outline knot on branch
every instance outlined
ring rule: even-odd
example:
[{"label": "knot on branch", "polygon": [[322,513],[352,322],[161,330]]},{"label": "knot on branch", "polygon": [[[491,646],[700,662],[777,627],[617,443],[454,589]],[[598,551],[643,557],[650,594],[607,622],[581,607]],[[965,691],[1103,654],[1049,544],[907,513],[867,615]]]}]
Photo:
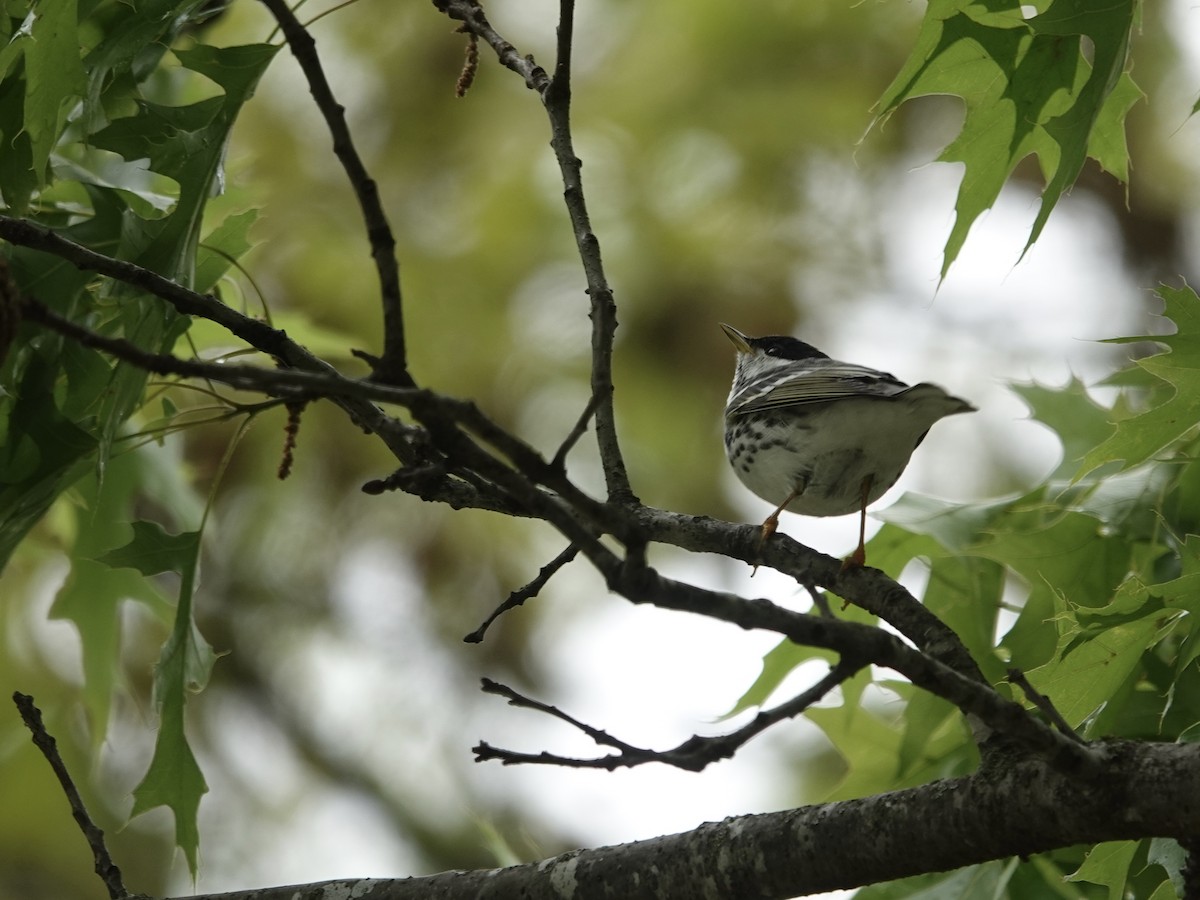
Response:
[{"label": "knot on branch", "polygon": [[400,468],[385,478],[366,482],[361,489],[365,494],[376,495],[395,490],[399,490],[423,497],[436,494],[447,478],[447,471],[440,462],[431,462],[420,465]]}]

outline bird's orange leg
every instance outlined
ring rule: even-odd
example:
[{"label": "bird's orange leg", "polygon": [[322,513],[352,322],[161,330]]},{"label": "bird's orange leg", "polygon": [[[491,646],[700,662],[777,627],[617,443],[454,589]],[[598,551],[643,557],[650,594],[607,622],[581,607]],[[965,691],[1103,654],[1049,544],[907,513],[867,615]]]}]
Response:
[{"label": "bird's orange leg", "polygon": [[859,541],[855,550],[843,560],[841,571],[853,568],[865,566],[865,523],[868,500],[873,479],[873,475],[868,475],[863,480],[861,488],[861,504]]},{"label": "bird's orange leg", "polygon": [[781,512],[803,492],[805,485],[802,483],[797,485],[763,523],[761,527],[761,541],[764,543],[772,536],[777,529],[779,522],[779,516]]}]

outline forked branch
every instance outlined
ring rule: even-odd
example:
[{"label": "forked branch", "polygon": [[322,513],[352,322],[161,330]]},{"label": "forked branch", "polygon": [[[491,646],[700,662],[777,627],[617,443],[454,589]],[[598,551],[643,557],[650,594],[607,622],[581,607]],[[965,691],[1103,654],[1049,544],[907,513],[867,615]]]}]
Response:
[{"label": "forked branch", "polygon": [[599,240],[592,229],[582,185],[581,161],[574,153],[571,125],[571,54],[574,26],[574,0],[560,0],[560,15],[557,33],[557,57],[553,78],[547,77],[545,71],[534,63],[532,56],[523,56],[493,28],[477,0],[433,0],[436,7],[490,46],[501,63],[523,77],[527,86],[539,94],[549,118],[552,146],[560,171],[566,205],[586,281],[590,303],[592,368],[591,389],[595,408],[597,441],[610,501],[633,506],[638,500],[632,491],[616,431],[613,396],[612,357],[617,321],[615,301],[603,267]]}]

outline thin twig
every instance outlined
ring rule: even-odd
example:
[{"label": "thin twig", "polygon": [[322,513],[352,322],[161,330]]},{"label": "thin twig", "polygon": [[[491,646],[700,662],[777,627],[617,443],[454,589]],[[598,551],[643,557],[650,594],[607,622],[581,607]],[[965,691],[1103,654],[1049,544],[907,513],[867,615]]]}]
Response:
[{"label": "thin twig", "polygon": [[1010,668],[1007,672],[1008,680],[1019,687],[1030,701],[1053,723],[1058,730],[1074,740],[1082,744],[1087,743],[1061,715],[1048,697],[1035,689],[1022,671],[1016,668]]},{"label": "thin twig", "polygon": [[552,460],[551,465],[561,470],[565,470],[565,464],[566,458],[570,451],[587,430],[588,424],[595,413],[599,402],[598,397],[593,394],[590,398],[579,418],[560,446]]},{"label": "thin twig", "polygon": [[604,271],[599,241],[592,229],[582,186],[581,161],[574,153],[570,119],[570,78],[574,15],[574,0],[560,0],[560,16],[557,34],[557,56],[554,77],[550,78],[529,56],[523,56],[491,26],[483,10],[475,0],[434,0],[434,5],[451,18],[457,20],[492,48],[500,62],[524,78],[527,86],[539,93],[547,112],[551,128],[551,145],[560,169],[566,205],[586,279],[592,325],[591,347],[592,351],[591,390],[596,402],[596,436],[609,499],[617,504],[634,506],[638,500],[631,487],[616,431],[613,398],[612,357],[615,332],[617,327],[616,306]]},{"label": "thin twig", "polygon": [[700,614],[748,629],[760,629],[778,633],[801,645],[821,647],[899,672],[919,688],[946,699],[966,713],[975,715],[993,730],[1008,735],[1032,752],[1044,753],[1052,765],[1089,774],[1100,770],[1103,752],[1068,737],[1029,714],[1023,706],[1000,695],[988,683],[964,674],[912,647],[894,635],[876,627],[790,611],[764,599],[746,599],[730,593],[706,589],[670,579],[647,567],[639,569],[583,546],[583,551],[605,578],[609,589],[636,603],[647,603],[659,608]]},{"label": "thin twig", "polygon": [[71,807],[72,814],[84,835],[92,851],[96,872],[103,882],[112,900],[123,900],[130,896],[124,885],[120,870],[111,857],[105,845],[103,832],[92,820],[58,751],[56,741],[45,728],[40,711],[35,704],[32,697],[15,691],[12,697],[26,726],[30,730],[33,742],[46,758],[59,781]]},{"label": "thin twig", "polygon": [[385,383],[406,386],[414,383],[407,369],[400,276],[393,233],[380,201],[377,184],[369,174],[353,142],[345,117],[345,109],[335,98],[324,72],[313,37],[297,18],[284,0],[261,0],[278,22],[288,44],[307,80],[312,95],[325,120],[333,141],[333,149],[349,178],[362,213],[380,285],[384,330],[384,350],[373,377]]},{"label": "thin twig", "polygon": [[805,583],[804,586],[810,595],[814,606],[820,615],[830,619],[834,617],[826,595],[817,589],[815,585],[811,583]]},{"label": "thin twig", "polygon": [[574,152],[570,117],[571,97],[571,60],[574,24],[574,0],[560,0],[560,15],[557,33],[557,56],[554,75],[542,97],[551,124],[551,146],[559,165],[564,191],[564,198],[587,282],[592,330],[591,390],[596,402],[596,436],[610,501],[633,506],[638,501],[631,487],[617,436],[613,397],[612,359],[617,320],[616,305],[604,271],[599,240],[592,229],[582,183],[581,161]]},{"label": "thin twig", "polygon": [[584,733],[599,745],[615,748],[619,753],[593,758],[573,758],[545,752],[533,754],[496,748],[483,741],[473,749],[476,761],[499,760],[505,765],[524,764],[555,765],[574,768],[601,768],[609,771],[652,763],[661,763],[685,770],[698,772],[715,762],[732,757],[745,744],[772,725],[796,717],[860,670],[865,664],[844,658],[817,683],[786,702],[757,714],[751,722],[730,734],[711,736],[693,736],[672,749],[658,751],[637,747],[614,737],[605,731],[583,723],[552,705],[539,702],[488,679],[483,682],[483,691],[505,697],[511,705],[539,711],[565,722]]},{"label": "thin twig", "polygon": [[498,617],[512,609],[519,607],[527,600],[536,596],[551,578],[564,566],[577,556],[579,547],[571,543],[552,560],[540,569],[538,575],[527,584],[511,593],[483,622],[477,629],[464,637],[464,643],[481,643],[487,630]]},{"label": "thin twig", "polygon": [[537,65],[532,55],[521,55],[513,45],[500,36],[490,24],[481,6],[474,0],[433,0],[434,6],[450,18],[462,22],[467,30],[475,34],[493,49],[500,63],[520,76],[528,88],[540,94],[544,92],[549,82],[549,77],[541,66]]}]

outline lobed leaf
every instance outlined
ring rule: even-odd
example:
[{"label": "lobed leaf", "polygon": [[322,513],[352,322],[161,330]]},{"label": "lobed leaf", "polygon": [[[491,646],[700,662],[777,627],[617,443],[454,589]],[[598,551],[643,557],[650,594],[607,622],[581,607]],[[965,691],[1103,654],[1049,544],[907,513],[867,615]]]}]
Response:
[{"label": "lobed leaf", "polygon": [[994,202],[1019,161],[1035,155],[1047,184],[1025,250],[1037,239],[1058,199],[1075,181],[1089,153],[1120,178],[1127,174],[1127,154],[1123,132],[1125,115],[1141,93],[1124,71],[1138,0],[1116,0],[1099,8],[1082,0],[1054,0],[1028,19],[1017,2],[980,3],[975,0],[930,0],[914,50],[880,100],[877,121],[884,121],[906,100],[933,94],[959,95],[967,108],[960,134],[939,155],[941,161],[963,163],[964,172],[957,199],[955,221],[945,247],[941,275],[943,279],[962,248],[972,224]]}]

